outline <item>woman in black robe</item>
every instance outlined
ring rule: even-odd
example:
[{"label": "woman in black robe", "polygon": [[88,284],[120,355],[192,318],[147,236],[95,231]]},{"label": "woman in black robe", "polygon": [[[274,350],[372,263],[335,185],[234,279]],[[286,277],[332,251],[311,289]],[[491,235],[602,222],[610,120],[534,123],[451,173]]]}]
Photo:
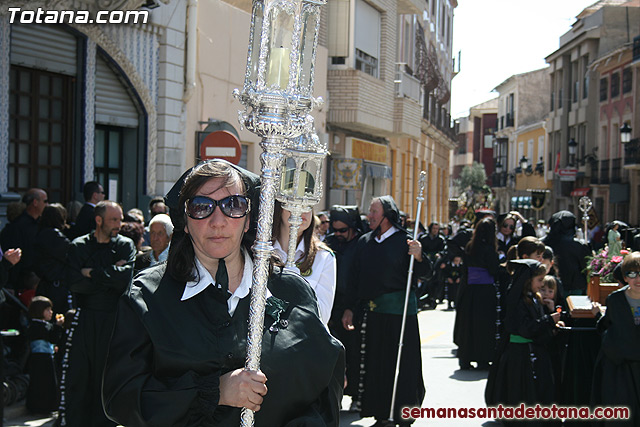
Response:
[{"label": "woman in black robe", "polygon": [[481,220],[476,227],[466,249],[467,280],[462,285],[459,291],[454,330],[454,341],[458,347],[457,354],[461,370],[471,369],[470,361],[476,361],[479,369],[488,369],[494,355],[496,340],[496,335],[499,331],[498,315],[496,310],[497,304],[497,289],[496,280],[499,270],[499,263],[496,248],[496,224],[493,218],[488,217]]},{"label": "woman in black robe", "polygon": [[73,300],[67,282],[68,264],[66,257],[71,243],[64,233],[68,228],[66,221],[67,211],[61,204],[55,203],[44,208],[43,212],[39,220],[38,231],[34,247],[36,252],[38,261],[35,265],[36,272],[40,280],[35,294],[45,296],[52,301],[54,314],[63,314],[74,307]]},{"label": "woman in black robe", "polygon": [[485,397],[487,405],[493,406],[500,403],[509,406],[516,406],[522,403],[529,406],[537,404],[547,405],[554,401],[554,386],[553,369],[547,345],[553,336],[560,318],[560,313],[545,314],[542,302],[537,294],[542,286],[546,270],[545,266],[535,260],[529,259],[509,261],[514,271],[513,282],[508,292],[506,304],[505,332],[501,340],[496,363],[492,367],[486,386]]},{"label": "woman in black robe", "polygon": [[252,243],[250,210],[257,207],[256,176],[219,159],[198,165],[178,182],[166,197],[175,227],[168,262],[146,269],[136,277],[130,290],[121,298],[104,374],[103,400],[106,413],[113,420],[128,427],[145,426],[237,426],[240,422],[240,408],[245,407],[256,411],[255,426],[337,426],[344,378],[344,349],[330,334],[320,320],[313,291],[299,275],[272,265],[269,276],[260,372],[244,370],[253,261],[247,248]]},{"label": "woman in black robe", "polygon": [[638,426],[640,414],[640,308],[637,304],[640,300],[640,252],[633,252],[625,256],[621,267],[624,278],[628,285],[610,294],[606,301],[606,313],[597,324],[598,330],[602,335],[602,345],[595,365],[592,393],[592,404],[600,406],[627,406],[630,411],[630,417],[628,421],[612,420],[601,425],[624,426]]}]

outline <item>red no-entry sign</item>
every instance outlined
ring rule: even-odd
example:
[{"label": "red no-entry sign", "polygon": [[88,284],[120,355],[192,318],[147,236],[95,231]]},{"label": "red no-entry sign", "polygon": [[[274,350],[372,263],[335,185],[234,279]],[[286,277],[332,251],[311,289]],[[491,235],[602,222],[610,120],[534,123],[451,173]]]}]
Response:
[{"label": "red no-entry sign", "polygon": [[201,160],[207,160],[217,158],[221,158],[237,165],[241,157],[241,145],[237,137],[229,131],[220,130],[208,134],[201,143],[199,152]]}]

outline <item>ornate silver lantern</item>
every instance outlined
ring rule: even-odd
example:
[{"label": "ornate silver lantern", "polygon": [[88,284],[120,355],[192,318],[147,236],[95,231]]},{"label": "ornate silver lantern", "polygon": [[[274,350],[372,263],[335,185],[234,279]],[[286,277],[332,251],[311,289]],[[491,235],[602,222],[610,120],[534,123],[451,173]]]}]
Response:
[{"label": "ornate silver lantern", "polygon": [[323,162],[328,152],[326,146],[319,139],[314,129],[305,133],[296,138],[290,139],[285,150],[283,159],[280,191],[276,197],[282,204],[284,208],[291,212],[289,220],[290,225],[287,261],[286,265],[289,269],[295,266],[295,255],[299,227],[302,223],[302,214],[308,211],[320,201],[323,192],[322,179],[322,168]]},{"label": "ornate silver lantern", "polygon": [[584,229],[584,235],[583,242],[588,244],[588,228],[589,212],[593,205],[591,200],[588,196],[584,196],[579,199],[579,208],[582,213],[582,218]]},{"label": "ornate silver lantern", "polygon": [[[279,191],[281,167],[286,140],[297,137],[312,129],[309,113],[320,100],[313,98],[314,72],[320,14],[320,7],[326,0],[254,0],[253,5],[245,81],[242,91],[234,90],[234,95],[245,107],[239,114],[240,124],[262,138],[260,145],[263,150],[261,157],[261,189],[256,242],[253,247],[255,257],[252,286],[246,369],[259,370],[269,261],[273,248],[271,242],[275,195]],[[240,425],[253,426],[253,412],[244,408]]]}]

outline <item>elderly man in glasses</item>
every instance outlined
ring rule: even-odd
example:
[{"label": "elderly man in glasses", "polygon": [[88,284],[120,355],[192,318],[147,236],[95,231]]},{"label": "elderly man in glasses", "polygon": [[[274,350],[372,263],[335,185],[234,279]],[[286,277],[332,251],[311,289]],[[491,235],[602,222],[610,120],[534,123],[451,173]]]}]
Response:
[{"label": "elderly man in glasses", "polygon": [[135,270],[137,272],[141,270],[157,264],[166,261],[168,256],[170,243],[174,228],[169,215],[165,214],[156,214],[151,220],[149,224],[149,237],[151,249],[140,254],[136,257]]}]

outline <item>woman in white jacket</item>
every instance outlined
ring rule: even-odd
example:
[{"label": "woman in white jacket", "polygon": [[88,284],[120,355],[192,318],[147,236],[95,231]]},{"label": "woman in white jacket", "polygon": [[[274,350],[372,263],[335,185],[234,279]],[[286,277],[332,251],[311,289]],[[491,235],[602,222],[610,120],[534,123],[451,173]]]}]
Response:
[{"label": "woman in white jacket", "polygon": [[[326,326],[329,321],[334,300],[336,285],[336,261],[335,256],[329,247],[319,240],[314,231],[315,222],[313,212],[309,211],[302,214],[303,221],[298,230],[298,243],[295,255],[295,271],[305,278],[316,294],[320,318]],[[276,202],[274,213],[273,227],[274,249],[276,254],[286,263],[289,243],[289,218],[292,213],[283,208],[280,202]]]}]

